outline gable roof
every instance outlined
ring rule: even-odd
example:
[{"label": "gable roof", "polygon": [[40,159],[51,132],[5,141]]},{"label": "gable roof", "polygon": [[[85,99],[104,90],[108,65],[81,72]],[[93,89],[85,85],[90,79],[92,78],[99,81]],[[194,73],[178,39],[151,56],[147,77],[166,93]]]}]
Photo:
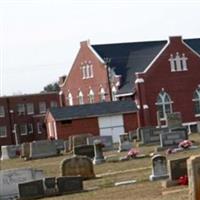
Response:
[{"label": "gable roof", "polygon": [[[164,47],[168,41],[164,40],[162,41],[139,42],[127,43],[106,44],[98,45],[92,45],[92,46],[102,59],[108,58],[110,59],[109,66],[114,70],[117,75],[122,75],[121,85],[119,89],[118,94],[133,93],[134,84],[135,80],[135,72],[143,72],[152,61],[159,53]],[[182,40],[199,54],[200,54],[200,37],[195,39]]]},{"label": "gable roof", "polygon": [[134,102],[129,100],[130,101],[123,101],[105,102],[93,104],[89,104],[73,106],[61,107],[60,109],[59,107],[55,108],[51,108],[49,111],[56,121],[68,120],[75,119],[86,118],[93,117],[110,115],[115,114],[130,113],[138,111]]}]

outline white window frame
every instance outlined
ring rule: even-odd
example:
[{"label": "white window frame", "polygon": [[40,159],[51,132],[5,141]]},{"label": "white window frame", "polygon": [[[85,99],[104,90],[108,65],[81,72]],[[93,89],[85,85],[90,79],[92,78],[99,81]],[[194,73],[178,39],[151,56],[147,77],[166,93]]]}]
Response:
[{"label": "white window frame", "polygon": [[37,132],[38,134],[42,134],[42,123],[41,122],[37,122]]},{"label": "white window frame", "polygon": [[105,102],[106,98],[105,93],[106,95],[104,88],[102,87],[101,86],[99,94],[100,100],[100,102]]},{"label": "white window frame", "polygon": [[73,97],[71,93],[69,91],[67,98],[67,102],[69,106],[72,106],[73,104]]},{"label": "white window frame", "polygon": [[[27,126],[27,131],[29,134],[33,133],[33,124],[32,123],[28,123]],[[30,131],[29,129],[30,127]]]},{"label": "white window frame", "polygon": [[28,116],[29,115],[34,114],[34,104],[32,103],[27,103],[26,106]]},{"label": "white window frame", "polygon": [[80,90],[78,94],[78,101],[80,105],[83,105],[84,103],[84,96],[81,90]]},{"label": "white window frame", "polygon": [[94,103],[95,99],[94,98],[94,93],[92,89],[90,89],[89,92],[88,96],[89,98],[89,103]]},{"label": "white window frame", "polygon": [[[200,112],[198,113],[196,113],[196,103],[198,103],[200,107],[200,88],[197,88],[194,93],[194,98],[191,100],[195,103],[194,107],[195,105],[195,111],[194,109],[195,115],[195,117],[200,117]],[[195,98],[195,94],[197,94],[198,98]],[[200,108],[199,109],[200,111]]]},{"label": "white window frame", "polygon": [[117,101],[118,100],[116,96],[117,90],[115,86],[112,86],[112,99],[113,101]]},{"label": "white window frame", "polygon": [[82,79],[87,79],[95,77],[94,76],[93,69],[93,65],[91,63],[87,63],[87,60],[86,63],[82,66],[81,67],[82,75]]},{"label": "white window frame", "polygon": [[[6,138],[7,136],[7,127],[5,126],[0,126],[0,138]],[[4,134],[2,134],[3,131]]]},{"label": "white window frame", "polygon": [[25,115],[25,105],[23,104],[17,104],[17,111],[18,115]]},{"label": "white window frame", "polygon": [[[156,102],[155,105],[158,106],[162,106],[163,117],[159,119],[162,121],[165,121],[167,119],[166,116],[166,106],[169,105],[170,107],[170,113],[171,113],[173,112],[172,107],[173,101],[171,99],[170,95],[164,91],[163,91],[159,93],[157,99],[160,97],[161,98],[161,102]],[[169,102],[165,102],[165,98],[166,96],[168,97],[170,101]],[[159,111],[158,108],[157,111]]]},{"label": "white window frame", "polygon": [[39,102],[39,111],[41,114],[46,113],[47,109],[46,104],[46,102],[42,101],[44,102]]},{"label": "white window frame", "polygon": [[0,106],[0,118],[6,117],[5,116],[5,111],[4,106]]},{"label": "white window frame", "polygon": [[[19,125],[20,127],[20,135],[25,136],[23,135],[27,135],[27,124],[21,124]],[[22,132],[23,128],[22,130],[22,126],[24,128],[24,132]]]}]

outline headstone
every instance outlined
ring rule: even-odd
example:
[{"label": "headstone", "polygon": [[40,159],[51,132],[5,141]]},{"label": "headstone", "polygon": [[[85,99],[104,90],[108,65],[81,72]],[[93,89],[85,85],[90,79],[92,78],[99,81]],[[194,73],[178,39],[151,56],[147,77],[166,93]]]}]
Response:
[{"label": "headstone", "polygon": [[43,171],[41,170],[36,170],[29,168],[19,168],[19,169],[1,170],[0,171],[0,181],[1,185],[0,190],[0,199],[3,200],[10,199],[14,198],[13,199],[19,195],[18,189],[18,185],[19,183],[23,183],[29,181],[36,180],[40,179],[44,177]]},{"label": "headstone", "polygon": [[30,157],[30,143],[23,143],[21,146],[21,158],[24,158],[28,160]]},{"label": "headstone", "polygon": [[152,175],[150,175],[149,179],[152,181],[156,180],[165,179],[169,177],[168,175],[167,166],[167,162],[166,157],[159,155],[155,155],[152,159]]},{"label": "headstone", "polygon": [[45,177],[43,180],[44,186],[45,196],[50,196],[55,195],[57,194],[56,179],[55,177]]},{"label": "headstone", "polygon": [[102,145],[101,141],[99,140],[95,140],[94,145],[95,156],[93,162],[95,164],[100,164],[104,162],[105,162],[105,161],[102,148],[103,148]]},{"label": "headstone", "polygon": [[182,120],[181,113],[179,112],[176,112],[172,113],[168,113],[166,114],[167,118],[167,124],[168,128],[172,129],[171,128],[181,127],[182,125]]},{"label": "headstone", "polygon": [[159,144],[160,142],[160,134],[167,132],[169,132],[169,129],[167,128],[161,128],[149,127],[145,127],[140,129],[141,135],[141,143],[144,144]]},{"label": "headstone", "polygon": [[73,149],[73,136],[69,136],[68,139],[68,149],[70,153]]},{"label": "headstone", "polygon": [[44,197],[44,192],[43,181],[41,180],[36,180],[27,182],[23,183],[19,183],[18,185],[19,193],[19,198],[22,199],[33,199],[40,198]]},{"label": "headstone", "polygon": [[189,182],[189,200],[199,200],[200,198],[200,156],[198,155],[194,156],[191,156],[187,161],[188,174]]},{"label": "headstone", "polygon": [[94,145],[94,141],[96,140],[100,140],[103,145],[103,150],[106,151],[113,150],[113,143],[112,136],[90,136],[92,137],[88,137],[87,140],[87,144],[90,145]]},{"label": "headstone", "polygon": [[64,143],[64,152],[67,152],[65,153],[69,152],[69,140],[65,140]]},{"label": "headstone", "polygon": [[19,157],[21,152],[21,145],[7,145],[5,146],[1,146],[1,160],[3,160],[15,158]]},{"label": "headstone", "polygon": [[64,149],[64,140],[60,139],[55,139],[57,140],[52,140],[52,144],[53,142],[56,147],[58,153],[61,153],[59,152],[64,151],[65,147]]},{"label": "headstone", "polygon": [[182,130],[178,130],[171,132],[168,133],[164,133],[160,134],[160,146],[163,147],[167,148],[172,147],[177,147],[178,145],[181,141],[186,140],[188,139],[188,135],[186,129]]},{"label": "headstone", "polygon": [[60,165],[61,175],[62,176],[81,176],[85,179],[94,178],[95,176],[93,165],[91,159],[85,156],[74,156],[71,158],[67,158],[62,161]]},{"label": "headstone", "polygon": [[121,134],[123,135],[119,135],[119,147],[118,152],[127,151],[128,151],[133,147],[132,142],[131,142],[128,134]]},{"label": "headstone", "polygon": [[168,161],[169,165],[169,179],[172,180],[177,180],[182,176],[188,175],[187,174],[187,161],[188,157],[184,157],[186,158],[181,158],[173,160],[170,160]]},{"label": "headstone", "polygon": [[56,146],[52,141],[46,140],[38,140],[40,141],[35,141],[31,143],[30,144],[30,157],[31,159],[42,158],[48,157],[55,156],[58,154]]},{"label": "headstone", "polygon": [[200,133],[200,121],[198,121],[197,124],[197,132]]},{"label": "headstone", "polygon": [[74,149],[74,153],[75,155],[79,155],[86,156],[92,159],[94,158],[94,145],[79,145],[81,146],[76,146]]},{"label": "headstone", "polygon": [[60,194],[70,193],[79,192],[83,190],[83,178],[80,176],[66,176],[64,177],[58,177],[57,179],[57,183],[58,189]]},{"label": "headstone", "polygon": [[87,145],[87,138],[93,136],[90,134],[82,134],[78,135],[74,135],[72,138],[73,147],[72,147],[74,150],[74,147],[82,145]]},{"label": "headstone", "polygon": [[129,138],[129,139],[132,143],[136,138],[137,140],[137,131],[135,130],[131,131],[128,132]]}]

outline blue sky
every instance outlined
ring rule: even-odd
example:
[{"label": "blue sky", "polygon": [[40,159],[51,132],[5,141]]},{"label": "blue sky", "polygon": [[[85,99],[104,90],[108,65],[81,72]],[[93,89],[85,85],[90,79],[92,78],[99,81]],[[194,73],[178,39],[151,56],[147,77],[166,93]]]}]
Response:
[{"label": "blue sky", "polygon": [[21,93],[33,93],[40,92],[44,86],[52,82],[57,81],[59,76],[66,75],[71,67],[79,48],[80,41],[90,39],[92,44],[142,41],[151,40],[162,40],[174,35],[181,35],[185,38],[193,38],[200,37],[200,27],[198,22],[200,18],[200,1],[188,0],[125,0],[51,0],[0,0],[0,95],[9,95]]}]

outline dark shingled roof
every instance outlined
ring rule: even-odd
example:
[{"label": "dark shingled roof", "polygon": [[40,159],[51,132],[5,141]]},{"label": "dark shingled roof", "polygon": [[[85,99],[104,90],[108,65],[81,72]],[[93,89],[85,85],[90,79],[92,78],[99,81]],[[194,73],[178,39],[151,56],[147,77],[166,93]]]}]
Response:
[{"label": "dark shingled roof", "polygon": [[136,106],[134,102],[129,100],[130,101],[123,101],[105,102],[93,104],[88,104],[82,105],[72,106],[57,108],[52,108],[49,110],[52,115],[56,121],[69,120],[74,119],[87,118],[97,116],[103,116],[115,114],[127,113],[136,112],[137,110]]},{"label": "dark shingled roof", "polygon": [[[159,53],[162,49],[167,43],[167,41],[151,41],[149,42],[142,42],[126,43],[108,44],[96,45],[92,45],[95,51],[99,54],[102,59],[109,58],[110,60],[109,66],[114,70],[117,75],[122,75],[122,83],[120,88],[118,92],[118,94],[123,94],[133,92],[133,88],[135,80],[135,72],[143,72],[146,68],[151,62]],[[198,39],[189,39],[183,41],[187,44],[198,53],[200,54],[200,38],[196,38]]]}]

